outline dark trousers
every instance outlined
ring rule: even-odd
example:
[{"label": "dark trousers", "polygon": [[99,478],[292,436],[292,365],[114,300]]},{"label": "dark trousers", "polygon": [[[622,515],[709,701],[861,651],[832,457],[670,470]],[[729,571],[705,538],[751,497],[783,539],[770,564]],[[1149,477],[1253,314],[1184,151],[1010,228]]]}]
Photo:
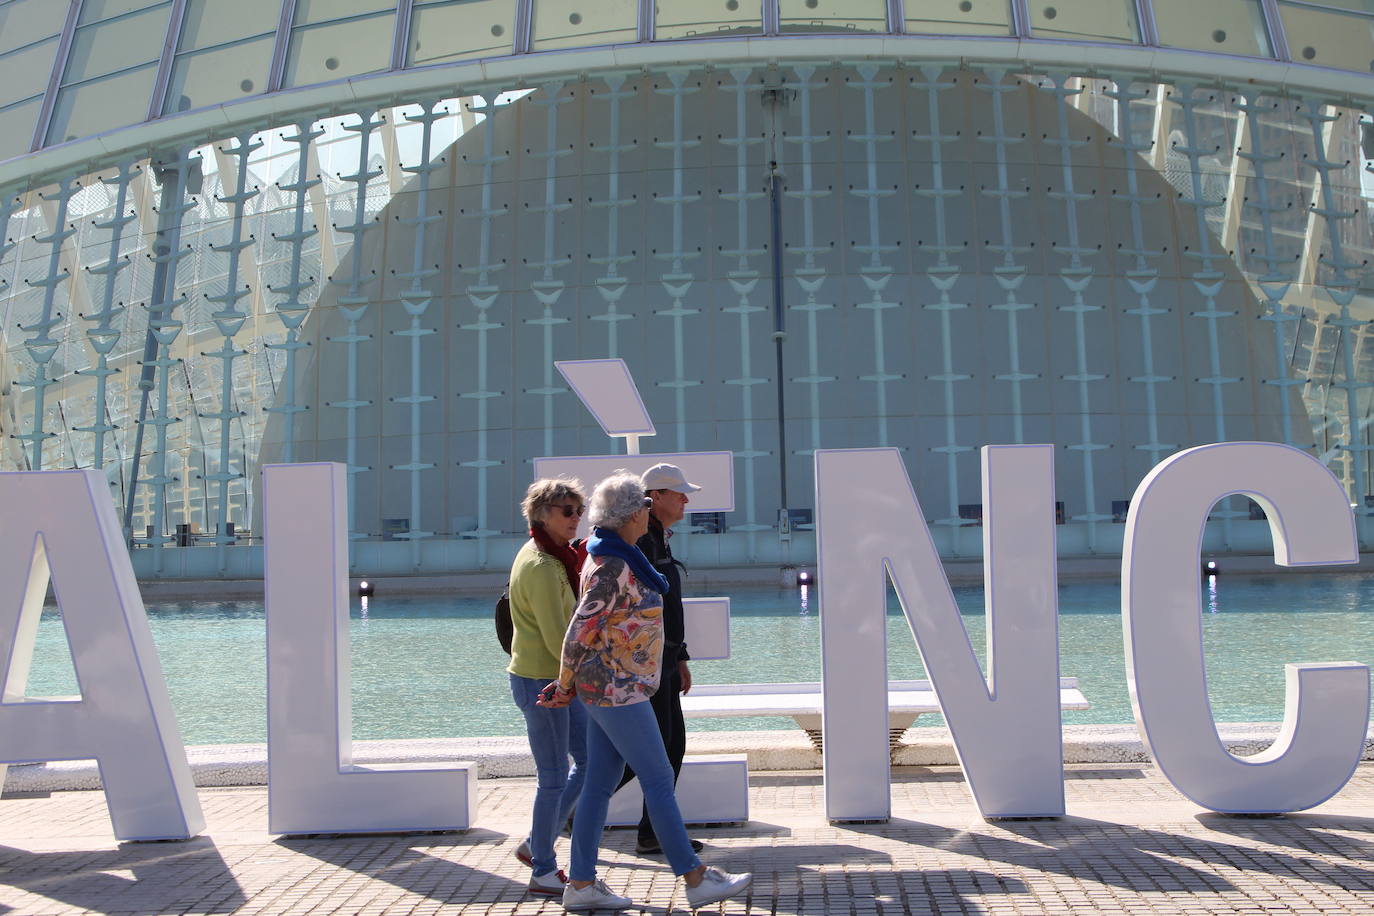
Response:
[{"label": "dark trousers", "polygon": [[[658,691],[651,697],[651,703],[668,758],[672,768],[675,782],[680,771],[686,747],[685,725],[681,703],[681,681],[676,660],[663,667]],[[638,828],[639,838],[646,840],[655,836],[646,806]],[[620,785],[625,785],[636,775],[627,764]]]}]

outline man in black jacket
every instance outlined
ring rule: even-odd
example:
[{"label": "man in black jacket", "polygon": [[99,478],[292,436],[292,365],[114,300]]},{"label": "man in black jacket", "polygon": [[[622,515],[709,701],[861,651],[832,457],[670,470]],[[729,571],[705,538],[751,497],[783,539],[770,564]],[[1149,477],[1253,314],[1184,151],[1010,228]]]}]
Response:
[{"label": "man in black jacket", "polygon": [[[673,557],[669,544],[672,526],[684,517],[689,494],[702,488],[687,481],[680,467],[661,462],[641,475],[641,484],[653,503],[650,511],[649,530],[636,544],[669,584],[670,589],[663,599],[664,639],[659,688],[651,701],[675,777],[680,771],[686,744],[681,698],[692,686],[685,632],[681,575],[682,564]],[[639,824],[636,851],[641,854],[659,854],[661,850],[646,809]],[[633,771],[627,766],[622,785],[633,777]],[[703,844],[692,839],[693,850],[700,850]]]}]

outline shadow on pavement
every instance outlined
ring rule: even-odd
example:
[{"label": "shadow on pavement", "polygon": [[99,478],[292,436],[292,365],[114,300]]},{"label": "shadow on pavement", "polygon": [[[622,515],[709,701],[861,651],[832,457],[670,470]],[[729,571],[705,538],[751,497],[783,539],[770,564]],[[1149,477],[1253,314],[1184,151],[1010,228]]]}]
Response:
[{"label": "shadow on pavement", "polygon": [[[1306,880],[1345,889],[1358,886],[1374,887],[1374,871],[1368,867],[1368,849],[1365,845],[1347,843],[1344,852],[1333,848],[1326,833],[1298,826],[1287,827],[1291,847],[1310,853],[1300,856],[1188,834],[1179,834],[1069,816],[1058,821],[998,822],[996,830],[1022,839],[895,819],[885,825],[846,825],[848,830],[1072,878],[1087,878],[1107,885],[1141,893],[1238,890],[1237,886],[1214,870],[1219,867],[1256,875],[1299,874]],[[1280,834],[1273,823],[1236,824],[1230,834],[1269,844],[1278,842]],[[1335,864],[1315,858],[1310,852],[1347,857],[1347,863]],[[1293,836],[1294,830],[1306,837],[1306,845]],[[1196,861],[1200,868],[1179,859]]]},{"label": "shadow on pavement", "polygon": [[[35,852],[0,846],[0,883],[95,912],[219,914],[232,912],[249,901],[212,840],[202,837],[172,843],[124,843],[113,849],[90,851]],[[131,878],[117,872],[131,872]]]},{"label": "shadow on pavement", "polygon": [[369,878],[387,883],[417,895],[445,903],[459,897],[465,906],[496,902],[524,896],[527,890],[525,880],[512,880],[490,871],[471,867],[449,859],[469,852],[481,844],[504,844],[509,838],[503,833],[478,829],[462,834],[330,836],[278,838],[276,844],[291,851]]}]

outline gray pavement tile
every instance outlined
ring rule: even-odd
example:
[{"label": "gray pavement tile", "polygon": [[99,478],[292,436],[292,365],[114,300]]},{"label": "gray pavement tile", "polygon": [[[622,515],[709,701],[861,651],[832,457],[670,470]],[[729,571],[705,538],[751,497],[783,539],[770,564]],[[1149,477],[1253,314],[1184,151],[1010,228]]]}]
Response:
[{"label": "gray pavement tile", "polygon": [[[1150,766],[1069,766],[1066,792],[1071,816],[1059,820],[987,823],[978,818],[956,768],[901,767],[893,773],[893,819],[886,824],[832,825],[825,823],[820,773],[759,773],[751,778],[752,823],[742,827],[693,830],[709,844],[705,860],[732,870],[754,870],[755,884],[748,898],[723,905],[721,913],[777,916],[953,914],[1282,914],[1374,913],[1374,765],[1363,765],[1341,795],[1312,813],[1269,819],[1235,819],[1207,813],[1186,802]],[[77,913],[178,914],[417,916],[452,913],[533,916],[563,912],[558,902],[525,894],[526,871],[510,854],[526,827],[533,788],[531,780],[493,780],[480,783],[480,826],[464,834],[368,837],[273,838],[265,834],[266,794],[262,789],[200,790],[209,825],[206,836],[185,843],[115,844],[101,794],[86,791],[0,799],[0,913],[64,916]],[[603,846],[602,874],[612,886],[644,902],[647,914],[686,913],[682,888],[662,862],[633,855],[633,831],[610,831]]]}]

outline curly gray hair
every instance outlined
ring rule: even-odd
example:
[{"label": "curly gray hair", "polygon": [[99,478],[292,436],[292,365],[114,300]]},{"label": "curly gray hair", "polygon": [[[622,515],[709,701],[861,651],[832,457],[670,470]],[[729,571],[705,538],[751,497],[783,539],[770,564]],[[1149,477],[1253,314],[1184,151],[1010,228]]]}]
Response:
[{"label": "curly gray hair", "polygon": [[598,483],[591,495],[588,506],[588,517],[591,525],[615,530],[620,528],[637,512],[644,508],[645,493],[638,476],[619,468],[609,477]]}]

